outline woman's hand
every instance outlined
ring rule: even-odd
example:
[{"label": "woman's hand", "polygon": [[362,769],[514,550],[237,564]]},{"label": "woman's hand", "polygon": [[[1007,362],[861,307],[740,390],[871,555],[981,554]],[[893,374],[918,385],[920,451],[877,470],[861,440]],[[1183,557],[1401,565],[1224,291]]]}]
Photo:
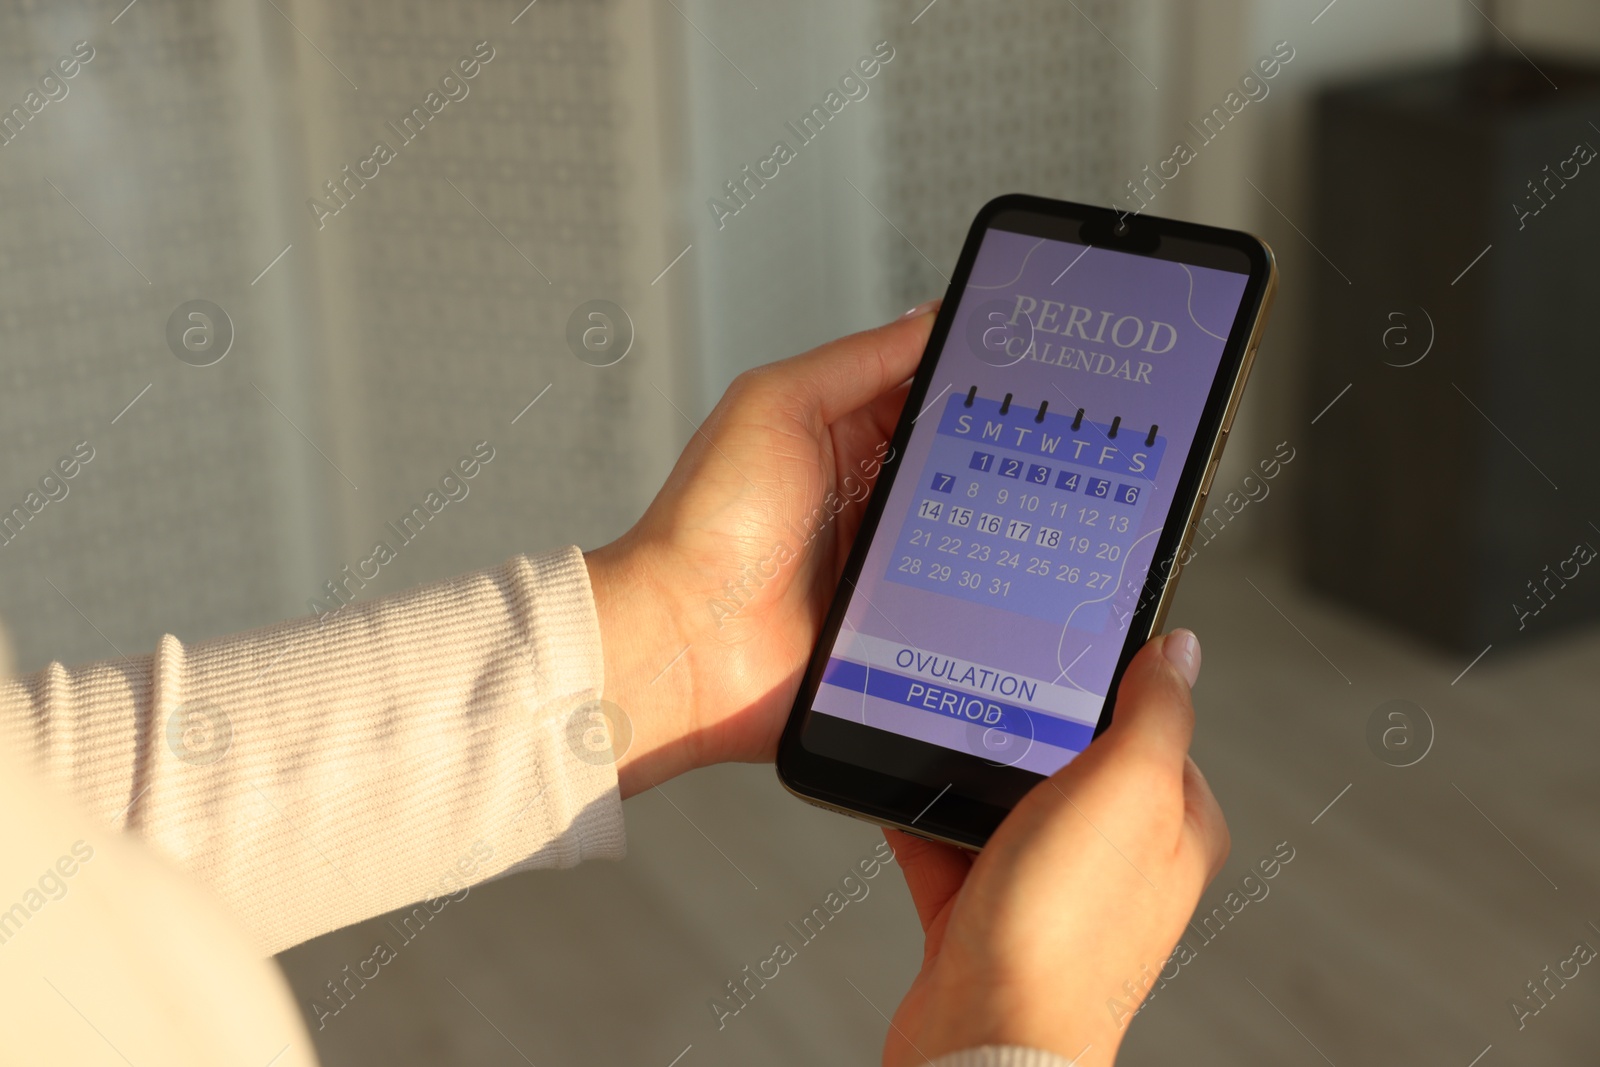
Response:
[{"label": "woman's hand", "polygon": [[633,740],[617,764],[624,797],[694,767],[717,762],[770,760],[859,523],[862,507],[888,457],[890,439],[933,322],[934,301],[886,326],[844,338],[802,355],[740,374],[688,444],[663,487],[641,520],[624,537],[587,555],[602,631],[606,700],[619,706],[631,721]]},{"label": "woman's hand", "polygon": [[886,1067],[920,1064],[946,1053],[983,1045],[1018,1045],[1046,1049],[1081,1064],[1112,1064],[1129,1020],[1172,951],[1204,890],[1228,856],[1229,834],[1214,796],[1187,752],[1195,723],[1189,692],[1200,665],[1198,643],[1187,630],[1152,639],[1132,661],[1120,686],[1112,725],[1073,762],[1029,793],[1003,822],[980,855],[893,831],[888,832],[927,935],[923,967],[895,1014],[883,1054]]}]

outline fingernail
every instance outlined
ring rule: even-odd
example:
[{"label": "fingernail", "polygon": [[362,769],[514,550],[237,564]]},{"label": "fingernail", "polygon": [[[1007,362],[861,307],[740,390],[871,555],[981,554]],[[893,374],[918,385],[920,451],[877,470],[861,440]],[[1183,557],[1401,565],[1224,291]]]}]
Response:
[{"label": "fingernail", "polygon": [[901,321],[913,318],[937,309],[942,300],[936,298],[918,305],[910,309],[901,315],[897,321]]},{"label": "fingernail", "polygon": [[1180,628],[1166,635],[1163,641],[1162,650],[1164,655],[1192,687],[1197,680],[1201,665],[1201,652],[1197,636],[1191,631]]}]

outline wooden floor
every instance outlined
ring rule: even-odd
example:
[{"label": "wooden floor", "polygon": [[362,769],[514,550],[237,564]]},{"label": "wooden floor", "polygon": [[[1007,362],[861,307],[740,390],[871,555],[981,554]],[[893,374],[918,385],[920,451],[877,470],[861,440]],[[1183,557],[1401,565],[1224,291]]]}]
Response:
[{"label": "wooden floor", "polygon": [[[1201,906],[1208,911],[1249,866],[1287,840],[1296,857],[1154,1000],[1132,1025],[1122,1064],[1565,1065],[1600,1062],[1600,964],[1586,967],[1519,1031],[1507,1001],[1582,940],[1600,947],[1600,823],[1600,629],[1521,649],[1494,649],[1453,684],[1467,662],[1438,654],[1305,594],[1278,565],[1217,555],[1200,559],[1186,578],[1171,622],[1199,631],[1205,650],[1196,754],[1230,818],[1234,855]],[[477,889],[441,914],[315,1038],[326,1065],[625,1064],[679,1066],[875,1063],[889,1013],[915,970],[921,939],[898,871],[886,871],[721,1031],[706,1004],[745,965],[757,962],[879,838],[871,827],[810,808],[782,793],[769,767],[706,770],[628,802],[629,859],[560,873],[522,875]],[[1415,767],[1390,768],[1366,747],[1366,723],[1374,708],[1392,698],[1423,705],[1437,730],[1432,750]],[[368,923],[325,936],[280,957],[303,1004],[343,967],[368,956],[379,934]]]}]

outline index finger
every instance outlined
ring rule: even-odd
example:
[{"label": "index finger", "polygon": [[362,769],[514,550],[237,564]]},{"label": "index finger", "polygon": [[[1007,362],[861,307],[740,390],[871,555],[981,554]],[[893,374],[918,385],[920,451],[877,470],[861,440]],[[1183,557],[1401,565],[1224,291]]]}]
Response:
[{"label": "index finger", "polygon": [[972,863],[972,856],[960,848],[922,838],[886,827],[884,834],[895,854],[895,859],[901,868],[925,933],[951,898],[958,892],[964,883]]}]

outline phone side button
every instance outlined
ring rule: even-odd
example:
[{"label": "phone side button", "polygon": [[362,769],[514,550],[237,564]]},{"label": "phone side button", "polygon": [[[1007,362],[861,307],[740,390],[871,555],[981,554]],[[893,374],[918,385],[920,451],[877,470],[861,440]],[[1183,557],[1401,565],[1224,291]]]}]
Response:
[{"label": "phone side button", "polygon": [[1196,516],[1188,526],[1180,543],[1178,558],[1175,562],[1181,567],[1181,562],[1186,550],[1190,549],[1194,542],[1198,527],[1204,516],[1204,509],[1206,498],[1203,494],[1198,501]]},{"label": "phone side button", "polygon": [[1220,462],[1220,456],[1210,461],[1201,482],[1199,495],[1202,501],[1208,493],[1211,487]]}]

